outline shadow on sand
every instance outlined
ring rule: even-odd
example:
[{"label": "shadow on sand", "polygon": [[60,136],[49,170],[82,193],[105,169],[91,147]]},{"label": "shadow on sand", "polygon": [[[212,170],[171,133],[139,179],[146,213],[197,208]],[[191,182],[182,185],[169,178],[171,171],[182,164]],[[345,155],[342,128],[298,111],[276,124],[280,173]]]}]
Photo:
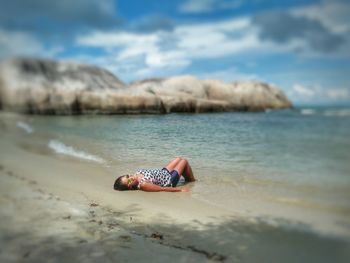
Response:
[{"label": "shadow on sand", "polygon": [[[16,254],[20,254],[24,262],[53,262],[118,262],[118,258],[132,262],[199,262],[318,262],[349,262],[350,256],[350,241],[320,236],[308,231],[304,225],[298,230],[291,228],[271,226],[263,222],[249,223],[231,219],[219,224],[203,224],[196,222],[197,227],[174,224],[142,224],[133,222],[138,221],[137,214],[128,209],[128,212],[114,212],[101,207],[90,208],[87,218],[74,219],[68,216],[60,220],[72,221],[74,226],[70,232],[49,236],[42,237],[37,233],[31,231],[2,233],[0,242],[1,246],[1,251],[11,255],[11,250]],[[126,223],[124,218],[130,218],[130,222]],[[7,262],[11,262],[10,258],[4,256]],[[124,221],[117,221],[122,217]]]}]

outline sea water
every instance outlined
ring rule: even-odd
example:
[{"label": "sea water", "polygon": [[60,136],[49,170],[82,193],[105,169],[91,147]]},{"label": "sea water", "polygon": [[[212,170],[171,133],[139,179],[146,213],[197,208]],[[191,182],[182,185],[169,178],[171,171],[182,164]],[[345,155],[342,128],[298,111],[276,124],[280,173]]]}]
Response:
[{"label": "sea water", "polygon": [[310,107],[302,107],[294,109],[253,113],[170,114],[166,115],[122,115],[106,116],[32,117],[26,122],[17,122],[17,127],[25,132],[46,134],[47,146],[53,153],[89,162],[95,162],[110,169],[112,178],[128,172],[132,173],[140,168],[162,168],[171,160],[177,156],[186,157],[192,166],[197,182],[190,185],[192,197],[226,209],[238,214],[253,215],[258,212],[267,216],[288,217],[303,221],[301,216],[320,217],[334,225],[340,225],[349,232],[350,201],[350,108]]}]

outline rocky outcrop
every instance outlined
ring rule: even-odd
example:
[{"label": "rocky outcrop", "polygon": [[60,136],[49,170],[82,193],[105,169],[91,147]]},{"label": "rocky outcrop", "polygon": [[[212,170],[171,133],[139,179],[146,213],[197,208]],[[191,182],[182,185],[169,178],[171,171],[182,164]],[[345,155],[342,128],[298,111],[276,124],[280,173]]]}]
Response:
[{"label": "rocky outcrop", "polygon": [[292,107],[291,103],[280,89],[267,84],[252,81],[246,82],[226,83],[216,80],[199,80],[191,76],[178,76],[170,78],[160,79],[146,80],[132,84],[129,88],[148,92],[154,94],[161,99],[164,105],[165,112],[204,112],[227,111],[261,111],[267,109],[278,109]]},{"label": "rocky outcrop", "polygon": [[0,107],[5,110],[37,114],[87,114],[92,113],[103,114],[192,112],[245,111],[261,111],[267,109],[278,109],[291,107],[291,103],[280,89],[267,84],[256,82],[246,82],[226,83],[216,80],[199,80],[191,76],[179,76],[161,79],[149,79],[127,85],[122,82],[109,71],[93,66],[79,64],[71,62],[63,62],[33,59],[13,59],[0,62]]},{"label": "rocky outcrop", "polygon": [[63,62],[33,59],[13,59],[4,61],[0,65],[0,95],[2,107],[5,109],[29,113],[52,114],[72,114],[80,112],[80,97],[86,94],[93,93],[105,94],[111,91],[117,91],[125,89],[125,84],[108,71],[96,67],[78,64],[70,62]]}]

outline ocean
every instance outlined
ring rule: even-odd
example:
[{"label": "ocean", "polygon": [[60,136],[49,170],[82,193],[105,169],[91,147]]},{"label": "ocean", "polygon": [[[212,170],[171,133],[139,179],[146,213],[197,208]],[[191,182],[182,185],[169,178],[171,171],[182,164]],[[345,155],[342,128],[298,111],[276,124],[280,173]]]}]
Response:
[{"label": "ocean", "polygon": [[230,211],[235,215],[252,218],[261,217],[273,224],[283,224],[287,220],[303,227],[305,223],[319,231],[326,229],[333,233],[350,235],[350,108],[342,107],[298,107],[293,109],[252,113],[219,113],[195,114],[87,116],[28,116],[16,123],[17,129],[26,137],[30,137],[32,142],[43,145],[51,152],[65,158],[81,162],[93,162],[110,171],[111,177],[111,188],[115,178],[126,173],[132,173],[141,168],[162,168],[171,160],[177,156],[186,157],[192,166],[197,182],[190,184],[191,197]]}]

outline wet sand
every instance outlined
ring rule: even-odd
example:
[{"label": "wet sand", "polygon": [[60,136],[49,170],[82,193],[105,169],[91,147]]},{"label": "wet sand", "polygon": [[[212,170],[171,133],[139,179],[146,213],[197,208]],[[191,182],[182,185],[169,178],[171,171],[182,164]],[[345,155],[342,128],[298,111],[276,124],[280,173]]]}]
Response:
[{"label": "wet sand", "polygon": [[142,261],[159,262],[169,261],[178,262],[348,262],[350,255],[350,240],[345,238],[318,234],[313,232],[309,225],[281,220],[276,224],[270,224],[259,218],[240,218],[235,214],[191,198],[191,193],[165,193],[117,192],[112,189],[113,178],[109,169],[98,164],[71,159],[54,154],[45,147],[34,143],[31,139],[13,131],[6,124],[2,123],[0,145],[0,199],[1,203],[0,218],[0,262],[51,262],[116,262],[138,262]]}]

